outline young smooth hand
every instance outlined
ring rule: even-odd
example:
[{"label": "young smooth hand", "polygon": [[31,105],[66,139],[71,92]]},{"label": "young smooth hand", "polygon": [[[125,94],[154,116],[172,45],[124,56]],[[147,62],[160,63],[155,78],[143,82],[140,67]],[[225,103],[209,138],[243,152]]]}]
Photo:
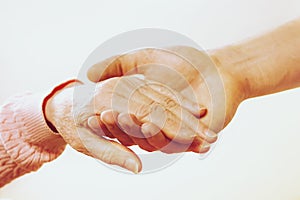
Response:
[{"label": "young smooth hand", "polygon": [[250,98],[269,94],[295,88],[300,86],[300,53],[300,41],[299,37],[300,33],[300,19],[297,19],[264,34],[245,41],[227,46],[208,52],[208,55],[201,51],[190,47],[175,47],[163,49],[146,49],[110,58],[91,67],[88,73],[89,79],[94,82],[117,76],[123,76],[129,74],[144,74],[147,79],[154,80],[160,82],[181,93],[184,97],[201,105],[207,108],[207,114],[199,120],[204,123],[208,128],[218,132],[224,128],[232,119],[239,104],[244,100]]},{"label": "young smooth hand", "polygon": [[[115,56],[93,66],[88,72],[88,76],[91,81],[96,82],[104,80],[112,77],[123,76],[131,74],[143,74],[147,80],[154,80],[163,84],[170,88],[170,89],[179,93],[192,102],[203,106],[208,109],[206,115],[200,118],[199,121],[215,132],[222,130],[231,120],[239,104],[245,98],[243,84],[238,78],[231,75],[231,73],[219,66],[215,65],[209,56],[203,52],[190,47],[181,46],[164,49],[145,49],[119,56]],[[135,126],[135,125],[127,121],[127,126]],[[124,124],[123,120],[115,123]]]},{"label": "young smooth hand", "polygon": [[[141,165],[138,159],[131,151],[120,144],[107,140],[105,136],[100,137],[95,134],[116,138],[124,145],[138,144],[141,148],[151,151],[156,149],[168,152],[186,151],[205,152],[216,138],[215,132],[222,130],[231,120],[235,113],[238,106],[244,99],[273,93],[295,88],[300,86],[300,48],[299,34],[300,30],[300,20],[297,19],[261,36],[239,43],[211,51],[208,55],[203,52],[190,47],[175,47],[164,49],[146,49],[111,58],[92,66],[88,73],[89,79],[94,82],[109,80],[97,84],[108,84],[104,87],[111,88],[117,85],[120,91],[113,93],[111,89],[102,91],[108,98],[104,108],[101,104],[102,98],[106,99],[98,86],[94,92],[87,104],[79,104],[88,112],[82,112],[82,118],[76,111],[76,119],[84,119],[77,124],[86,131],[79,131],[80,134],[88,132],[87,137],[82,137],[86,142],[91,142],[93,148],[88,152],[94,152],[99,149],[97,156],[106,162],[117,164],[135,172],[139,171]],[[87,152],[85,148],[80,145],[81,141],[74,132],[66,130],[69,124],[63,124],[64,121],[73,120],[72,116],[57,113],[72,113],[69,109],[73,102],[69,102],[62,106],[67,98],[57,97],[52,107],[57,109],[52,119],[66,119],[52,123],[60,127],[63,136],[76,150]],[[152,79],[155,83],[151,83],[148,90],[134,80],[134,85],[142,86],[140,90],[133,89],[132,84],[126,83],[117,84],[117,79],[109,79],[113,77],[124,77],[120,80],[127,80],[124,76],[143,73],[145,79],[138,79],[146,82]],[[189,143],[181,148],[164,148],[174,141],[180,145]],[[136,98],[137,103],[119,102],[121,96],[127,99]],[[59,111],[59,108],[67,108],[67,112]],[[137,139],[136,134],[142,135],[142,140]],[[85,105],[96,105],[93,109]],[[73,97],[72,93],[68,93],[67,97]],[[91,104],[91,100],[98,102]],[[114,102],[108,106],[107,102]],[[124,158],[131,158],[131,162]],[[115,93],[118,98],[113,98]],[[181,127],[180,123],[186,124]],[[136,95],[134,91],[139,91]]]}]

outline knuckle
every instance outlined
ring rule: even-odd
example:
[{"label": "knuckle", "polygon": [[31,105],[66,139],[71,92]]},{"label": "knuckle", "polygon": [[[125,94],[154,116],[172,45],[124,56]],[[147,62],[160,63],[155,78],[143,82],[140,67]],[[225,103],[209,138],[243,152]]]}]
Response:
[{"label": "knuckle", "polygon": [[135,112],[135,116],[139,119],[142,119],[146,117],[151,111],[151,107],[155,105],[156,103],[157,102],[152,102],[154,101],[150,102],[147,106],[147,104],[143,104],[138,107]]},{"label": "knuckle", "polygon": [[173,109],[178,107],[177,103],[172,99],[167,97],[165,97],[163,101],[164,102],[164,106],[165,106],[170,109]]}]

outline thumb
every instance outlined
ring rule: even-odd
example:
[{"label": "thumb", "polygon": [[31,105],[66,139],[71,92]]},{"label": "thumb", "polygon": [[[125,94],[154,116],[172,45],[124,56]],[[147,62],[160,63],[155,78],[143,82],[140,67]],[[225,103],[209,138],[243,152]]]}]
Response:
[{"label": "thumb", "polygon": [[134,172],[132,173],[137,173],[141,171],[142,167],[142,163],[138,157],[133,151],[126,147],[114,141],[107,140],[94,134],[88,130],[84,128],[78,128],[78,133],[83,144],[91,156],[104,162],[108,164],[117,165],[128,170]]},{"label": "thumb", "polygon": [[88,79],[93,82],[99,82],[99,81],[108,79],[108,78],[121,76],[123,75],[122,70],[123,72],[121,62],[119,58],[121,56],[114,56],[110,58],[109,58],[98,63],[89,68],[88,72],[87,73]]},{"label": "thumb", "polygon": [[126,74],[134,74],[137,72],[136,69],[140,64],[145,62],[144,58],[148,58],[150,56],[144,56],[148,54],[149,54],[149,50],[145,49],[143,50],[139,50],[135,52],[119,55],[114,56],[100,62],[90,67],[90,68],[87,73],[88,79],[93,82],[97,82],[108,79],[113,77],[117,77],[122,76]]}]

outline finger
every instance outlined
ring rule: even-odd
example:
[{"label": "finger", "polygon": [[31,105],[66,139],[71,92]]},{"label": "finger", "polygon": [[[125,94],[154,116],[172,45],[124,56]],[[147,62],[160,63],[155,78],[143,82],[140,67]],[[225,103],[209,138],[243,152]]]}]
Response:
[{"label": "finger", "polygon": [[208,152],[211,146],[211,144],[209,142],[205,141],[200,141],[197,139],[195,139],[190,146],[191,151],[195,152],[196,153],[200,153],[200,154]]},{"label": "finger", "polygon": [[[141,130],[148,142],[150,144],[159,150],[161,150],[162,151],[164,147],[166,147],[170,142],[171,141],[167,138],[165,136],[160,130],[160,128],[149,122],[150,123],[144,123],[141,128]],[[183,150],[183,151],[187,150],[187,148]]]},{"label": "finger", "polygon": [[[204,138],[205,141],[211,144],[215,142],[216,141],[218,137],[217,133],[215,133],[215,132],[211,130],[199,120],[196,122],[198,123],[196,127],[194,127],[195,130],[198,135],[202,138]],[[191,124],[188,125],[191,127],[193,127],[193,125]]]},{"label": "finger", "polygon": [[[137,144],[143,149],[148,151],[159,150],[166,153],[177,153],[187,151],[193,151],[199,153],[201,149],[200,144],[193,143],[191,144],[182,144],[174,142],[165,137],[158,127],[153,124],[149,123],[143,124],[136,119],[135,116],[124,113],[120,113],[118,117],[118,122],[122,130],[126,133],[131,136],[131,137],[135,142]],[[153,147],[148,146],[149,143]],[[144,137],[147,141],[147,144],[144,139]],[[141,135],[141,131],[142,133],[144,135]],[[145,134],[143,131],[144,128]],[[142,129],[141,126],[142,125]]]},{"label": "finger", "polygon": [[[206,135],[200,130],[204,130],[204,128],[197,130],[198,126],[202,127],[202,124],[199,124],[199,120],[195,117],[188,111],[180,106],[177,101],[174,100],[168,96],[164,95],[160,92],[153,89],[148,86],[152,84],[145,85],[143,81],[137,78],[133,79],[132,77],[125,77],[120,80],[118,86],[114,91],[114,92],[119,94],[120,99],[130,99],[129,103],[128,112],[133,114],[143,123],[147,122],[151,122],[162,129],[162,132],[170,139],[180,143],[191,143],[195,138],[201,141],[205,141]],[[127,85],[128,86],[135,88],[134,93],[130,92],[125,94],[121,92],[126,90]],[[164,91],[165,94],[165,88],[161,87],[160,91]]]},{"label": "finger", "polygon": [[123,131],[128,135],[129,135],[134,142],[136,144],[142,149],[143,149],[149,152],[155,151],[158,149],[153,146],[154,145],[149,144],[147,140],[144,136],[141,131],[141,122],[138,121],[135,117],[135,116],[125,113],[121,113],[118,117],[118,122]]},{"label": "finger", "polygon": [[[162,105],[157,104],[153,104],[150,113],[143,118],[141,118],[142,123],[150,122],[159,127],[167,138],[174,141],[185,144],[191,144],[195,137],[198,137],[197,133],[195,132],[186,125],[184,121],[187,119],[182,119],[178,117],[173,113],[169,110],[165,109]],[[190,115],[193,117],[195,116]]]},{"label": "finger", "polygon": [[193,114],[196,118],[204,117],[207,112],[207,108],[204,107],[204,106],[197,103],[184,96],[180,93],[175,90],[170,89],[172,88],[166,89],[165,85],[159,84],[149,84],[150,89],[151,88],[162,95],[167,96],[165,97],[170,98],[174,101],[178,102],[180,105],[181,106]]},{"label": "finger", "polygon": [[166,88],[159,86],[159,91],[148,86],[151,84],[141,87],[140,86],[132,96],[132,99],[136,99],[135,105],[136,103],[135,115],[139,117],[140,121],[144,123],[147,122],[151,122],[162,129],[163,133],[170,139],[180,143],[191,143],[196,136],[200,140],[204,140],[205,137],[201,134],[197,133],[195,129],[198,125],[199,120],[195,117],[188,111],[180,106],[177,101],[170,97],[164,94],[168,93]]},{"label": "finger", "polygon": [[122,76],[122,71],[120,63],[118,59],[119,56],[112,56],[114,57],[109,58],[90,67],[87,73],[88,79],[93,82],[98,82],[102,80],[109,79],[107,78]]},{"label": "finger", "polygon": [[133,115],[126,113],[120,113],[118,117],[118,123],[122,130],[128,135],[132,137],[140,138],[144,138],[142,134],[141,136],[141,127],[142,123],[138,121],[136,117]]},{"label": "finger", "polygon": [[134,75],[137,71],[135,70],[139,63],[144,59],[144,55],[140,56],[139,55],[143,54],[143,52],[148,50],[140,50],[142,51],[138,51],[128,54],[114,56],[105,60],[94,65],[88,70],[87,74],[89,79],[93,82],[97,82],[108,79],[113,77],[117,77],[122,76],[129,72]]},{"label": "finger", "polygon": [[[90,81],[94,82],[98,82],[112,77],[116,77],[121,76],[128,73],[132,74],[141,73],[145,73],[142,68],[140,72],[137,72],[140,70],[139,66],[145,64],[154,63],[158,63],[163,62],[160,64],[170,64],[179,63],[174,60],[174,55],[167,52],[155,49],[148,48],[129,53],[127,54],[114,56],[98,63],[94,65],[89,69],[87,74]],[[183,59],[176,56],[176,58],[181,60]],[[173,59],[169,59],[171,55]]]},{"label": "finger", "polygon": [[99,136],[106,136],[111,138],[115,138],[109,131],[106,127],[104,123],[99,119],[99,116],[93,116],[89,118],[88,119],[88,124],[89,128],[90,128]]},{"label": "finger", "polygon": [[179,96],[179,98],[181,97],[181,99],[179,101],[181,106],[186,109],[194,115],[195,117],[200,118],[205,116],[207,112],[207,108],[206,108],[203,106],[197,103],[193,102],[188,99],[187,98]]},{"label": "finger", "polygon": [[[191,115],[186,109],[180,107],[177,102],[167,97],[163,97],[153,93],[148,92],[146,95],[153,100],[159,104],[154,105],[150,113],[146,118],[149,121],[161,128],[163,132],[169,139],[174,140],[180,143],[190,143],[194,139],[201,141],[205,140],[211,143],[215,142],[217,138],[217,134],[207,128],[204,124],[200,122],[200,120]],[[163,120],[165,122],[163,128],[161,125]],[[165,119],[162,119],[163,115]]]},{"label": "finger", "polygon": [[205,152],[209,150],[208,146],[197,142],[193,142],[189,144],[186,144],[178,143],[167,138],[161,133],[160,128],[151,123],[144,123],[141,128],[143,133],[146,136],[149,143],[154,146],[161,151],[165,153],[176,153],[192,151],[196,153],[200,153]]},{"label": "finger", "polygon": [[92,133],[86,129],[82,128],[79,128],[78,133],[81,139],[81,140],[85,147],[93,157],[102,161],[108,164],[117,165],[128,170],[132,171],[133,173],[137,173],[141,171],[142,167],[142,164],[140,160],[136,154],[131,150],[120,144],[116,142],[108,140],[106,140]]},{"label": "finger", "polygon": [[118,112],[112,111],[113,110],[109,110],[102,112],[100,118],[100,122],[101,120],[111,134],[120,141],[123,145],[128,146],[134,145],[135,143],[130,137],[119,128],[117,121],[118,116]]}]

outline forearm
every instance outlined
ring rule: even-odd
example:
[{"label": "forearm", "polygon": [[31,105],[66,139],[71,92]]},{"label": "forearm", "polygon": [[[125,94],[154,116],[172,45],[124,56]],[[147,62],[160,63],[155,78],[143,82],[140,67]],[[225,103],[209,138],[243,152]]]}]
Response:
[{"label": "forearm", "polygon": [[245,89],[246,97],[252,97],[264,95],[282,91],[300,86],[300,19],[298,19],[282,26],[259,37],[237,44],[232,45],[210,52],[213,59],[216,64],[226,69],[240,81]]}]

